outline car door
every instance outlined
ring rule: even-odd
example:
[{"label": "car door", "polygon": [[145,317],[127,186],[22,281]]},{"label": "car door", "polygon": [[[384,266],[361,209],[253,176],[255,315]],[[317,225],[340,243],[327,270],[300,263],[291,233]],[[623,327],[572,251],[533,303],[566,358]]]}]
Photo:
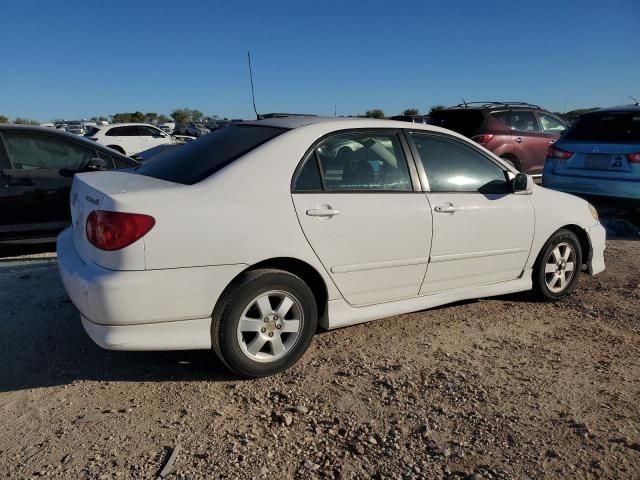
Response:
[{"label": "car door", "polygon": [[9,189],[9,184],[10,178],[4,172],[11,167],[10,166],[0,134],[0,241],[12,238],[15,211],[12,207]]},{"label": "car door", "polygon": [[153,127],[144,125],[140,125],[138,128],[139,136],[141,143],[142,151],[167,143],[167,135],[163,132]]},{"label": "car door", "polygon": [[357,130],[333,134],[313,146],[294,177],[292,195],[297,215],[306,238],[347,302],[353,305],[364,305],[417,296],[426,270],[431,242],[431,212],[425,197],[419,192],[415,167],[407,161],[406,144],[399,131],[381,130]]},{"label": "car door", "polygon": [[[567,127],[566,123],[557,117],[543,112],[537,112],[538,119],[544,134],[547,140],[546,144],[548,145],[554,143],[563,134]],[[545,159],[546,157],[546,150],[545,152]]]},{"label": "car door", "polygon": [[549,141],[542,131],[535,115],[531,110],[511,110],[511,117],[512,139],[514,143],[514,152],[520,163],[520,170],[525,173],[530,174],[541,174],[543,169]]},{"label": "car door", "polygon": [[529,196],[511,194],[509,175],[498,163],[467,141],[447,135],[415,131],[408,134],[409,140],[427,191],[426,196],[433,211],[433,236],[429,265],[419,294],[424,295],[516,279],[522,272],[530,251],[534,226],[534,212]]},{"label": "car door", "polygon": [[2,173],[8,184],[8,204],[10,205],[14,236],[23,238],[55,236],[70,223],[69,198],[72,177],[62,175],[61,170],[66,169],[73,171],[82,170],[89,160],[97,156],[95,151],[78,143],[54,136],[25,132],[5,131],[1,134],[9,165]]}]

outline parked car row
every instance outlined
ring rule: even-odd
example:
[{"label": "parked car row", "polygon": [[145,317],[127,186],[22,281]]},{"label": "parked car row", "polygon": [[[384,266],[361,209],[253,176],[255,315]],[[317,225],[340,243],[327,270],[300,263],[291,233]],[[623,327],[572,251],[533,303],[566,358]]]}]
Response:
[{"label": "parked car row", "polygon": [[72,226],[58,236],[57,251],[61,278],[89,336],[103,348],[129,350],[213,349],[223,363],[242,376],[257,377],[278,373],[295,363],[310,345],[317,325],[330,329],[468,299],[534,289],[542,299],[553,300],[571,293],[581,272],[595,274],[603,270],[605,234],[594,209],[584,200],[534,185],[533,180],[476,143],[452,131],[428,125],[384,120],[295,117],[264,120],[225,127],[183,146],[170,148],[133,170],[75,175],[71,194]]}]

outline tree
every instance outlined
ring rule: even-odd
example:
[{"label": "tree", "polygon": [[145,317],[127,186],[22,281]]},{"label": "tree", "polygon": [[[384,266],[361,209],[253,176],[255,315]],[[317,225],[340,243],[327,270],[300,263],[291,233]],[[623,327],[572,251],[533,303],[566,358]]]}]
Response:
[{"label": "tree", "polygon": [[385,115],[382,109],[373,109],[365,112],[365,117],[370,118],[381,119],[385,118]]},{"label": "tree", "polygon": [[171,118],[163,114],[160,114],[157,119],[158,123],[162,124],[163,123],[167,123],[171,121]]},{"label": "tree", "polygon": [[32,125],[37,125],[40,123],[34,120],[20,117],[16,117],[15,121],[14,122],[15,124]]},{"label": "tree", "polygon": [[0,115],[0,123],[9,123],[9,118],[3,115]]},{"label": "tree", "polygon": [[158,114],[154,112],[149,112],[145,114],[145,121],[148,123],[154,124],[156,123],[158,118]]},{"label": "tree", "polygon": [[402,115],[409,116],[415,116],[419,115],[419,109],[415,108],[407,108],[409,109],[405,109],[402,113]]},{"label": "tree", "polygon": [[447,107],[446,106],[441,104],[437,104],[432,106],[431,107],[429,114],[430,115],[434,112],[438,111],[443,110]]},{"label": "tree", "polygon": [[204,115],[201,111],[194,109],[189,111],[190,113],[190,121],[196,123],[200,123],[203,121]]},{"label": "tree", "polygon": [[130,113],[117,113],[112,116],[112,123],[127,123],[132,122],[132,114]]},{"label": "tree", "polygon": [[172,111],[170,115],[177,124],[185,124],[189,122],[190,114],[189,116],[189,111],[186,107],[182,109],[176,109]]}]

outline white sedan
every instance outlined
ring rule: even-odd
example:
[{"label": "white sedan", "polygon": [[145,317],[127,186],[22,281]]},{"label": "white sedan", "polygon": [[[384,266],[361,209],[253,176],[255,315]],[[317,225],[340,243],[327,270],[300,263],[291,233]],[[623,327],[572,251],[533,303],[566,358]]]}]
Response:
[{"label": "white sedan", "polygon": [[242,376],[259,377],[282,371],[298,360],[309,346],[318,325],[328,330],[471,298],[493,296],[534,289],[542,299],[555,300],[573,291],[581,271],[592,275],[604,270],[605,233],[592,206],[579,198],[540,187],[482,147],[453,132],[428,125],[366,119],[326,119],[315,117],[289,117],[231,125],[176,149],[170,149],[132,171],[76,174],[71,192],[72,226],[58,237],[57,251],[61,277],[90,337],[103,348],[125,350],[213,349],[225,365]]}]

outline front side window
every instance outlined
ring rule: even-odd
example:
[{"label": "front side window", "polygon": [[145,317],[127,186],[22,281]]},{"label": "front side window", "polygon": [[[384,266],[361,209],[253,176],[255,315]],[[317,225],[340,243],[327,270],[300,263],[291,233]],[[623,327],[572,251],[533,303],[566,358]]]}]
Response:
[{"label": "front side window", "polygon": [[415,146],[425,171],[431,192],[471,192],[503,194],[508,192],[508,187],[505,171],[500,167],[475,149],[457,140],[442,136],[413,132],[409,134]]},{"label": "front side window", "polygon": [[559,119],[553,116],[542,113],[538,114],[542,128],[545,133],[559,133],[563,132],[566,128],[566,124]]},{"label": "front side window", "polygon": [[412,187],[407,165],[398,135],[394,133],[376,133],[355,132],[336,135],[325,140],[318,145],[314,151],[324,183],[325,191],[411,191]]},{"label": "front side window", "polygon": [[10,163],[13,169],[29,170],[34,169],[61,169],[80,170],[87,164],[90,159],[96,157],[95,151],[77,144],[50,136],[11,132],[6,132],[2,134]]},{"label": "front side window", "polygon": [[140,136],[164,136],[161,132],[161,131],[152,127],[142,125],[138,127],[138,132]]},{"label": "front side window", "polygon": [[510,117],[510,122],[511,129],[516,131],[523,132],[539,132],[540,130],[537,121],[533,112],[529,111],[512,111]]},{"label": "front side window", "polygon": [[178,148],[171,148],[163,151],[136,169],[136,173],[172,182],[192,185],[204,179],[223,168],[250,151],[267,142],[288,130],[283,128],[253,125],[235,125],[217,130],[210,134],[182,145]]}]

